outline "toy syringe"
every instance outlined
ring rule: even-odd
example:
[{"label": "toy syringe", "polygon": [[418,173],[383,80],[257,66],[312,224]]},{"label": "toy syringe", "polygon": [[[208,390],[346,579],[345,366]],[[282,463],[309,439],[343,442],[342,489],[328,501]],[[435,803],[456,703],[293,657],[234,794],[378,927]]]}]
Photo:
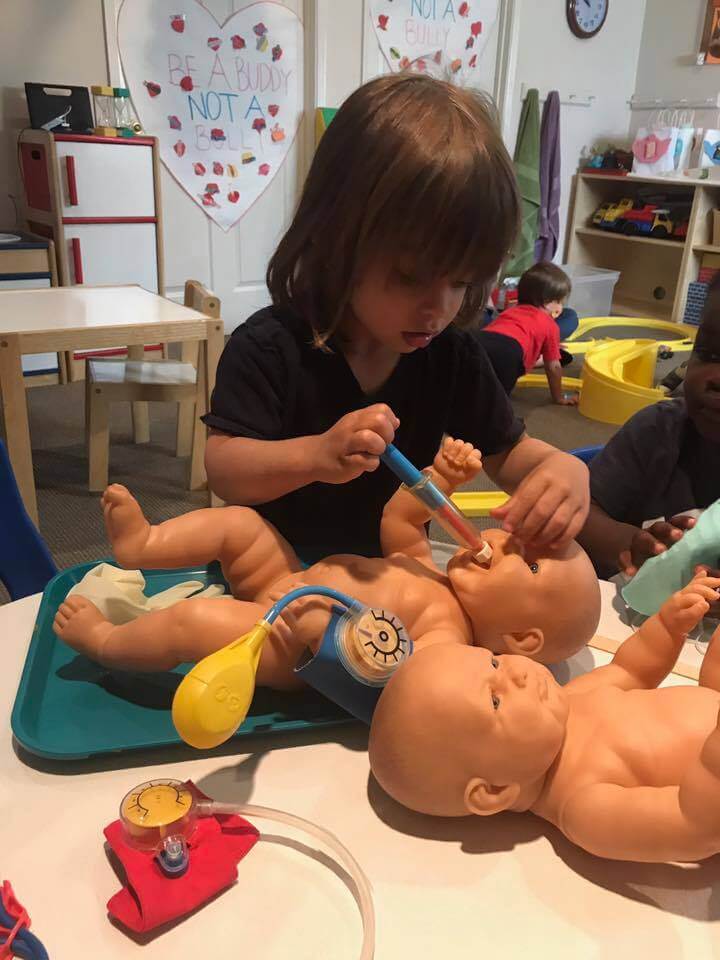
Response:
[{"label": "toy syringe", "polygon": [[433,484],[429,475],[421,472],[392,444],[388,444],[385,451],[380,457],[383,463],[398,477],[408,490],[412,494],[429,510],[433,519],[459,544],[473,551],[475,559],[482,564],[492,559],[492,549],[488,543],[482,539],[473,525],[454,505],[438,487]]}]

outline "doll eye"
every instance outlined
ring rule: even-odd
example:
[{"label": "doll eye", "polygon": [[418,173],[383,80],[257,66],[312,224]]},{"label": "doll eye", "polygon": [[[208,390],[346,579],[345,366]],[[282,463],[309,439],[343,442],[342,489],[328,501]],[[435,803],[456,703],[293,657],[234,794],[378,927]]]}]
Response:
[{"label": "doll eye", "polygon": [[491,664],[492,668],[497,670],[499,666],[499,663],[497,659],[493,658],[491,658]]},{"label": "doll eye", "polygon": [[539,563],[537,562],[533,562],[529,564],[528,564],[530,572],[533,574],[537,574],[539,571]]},{"label": "doll eye", "polygon": [[500,699],[494,693],[492,696],[492,701],[493,709],[497,711],[500,705]]}]

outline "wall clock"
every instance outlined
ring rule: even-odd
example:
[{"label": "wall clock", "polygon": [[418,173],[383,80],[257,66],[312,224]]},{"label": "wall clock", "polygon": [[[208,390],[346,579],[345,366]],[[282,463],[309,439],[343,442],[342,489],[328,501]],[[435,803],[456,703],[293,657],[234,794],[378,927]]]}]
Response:
[{"label": "wall clock", "polygon": [[609,0],[567,0],[567,15],[569,24],[572,31],[576,36],[582,39],[588,39],[597,35],[604,25],[608,14]]}]

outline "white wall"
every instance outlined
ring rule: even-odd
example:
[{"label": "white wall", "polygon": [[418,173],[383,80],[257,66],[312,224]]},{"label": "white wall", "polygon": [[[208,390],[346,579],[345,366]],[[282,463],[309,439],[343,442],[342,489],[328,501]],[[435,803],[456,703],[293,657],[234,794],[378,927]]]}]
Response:
[{"label": "white wall", "polygon": [[101,0],[7,0],[1,4],[0,39],[0,229],[15,226],[15,212],[8,194],[18,195],[20,191],[16,153],[17,133],[29,123],[23,83],[27,81],[81,85],[106,84],[108,79]]},{"label": "white wall", "polygon": [[[571,33],[566,20],[566,0],[515,0],[519,31],[512,98],[510,147],[513,148],[522,104],[522,84],[538,87],[542,96],[549,90],[558,89],[563,97],[573,92],[579,95],[593,94],[596,98],[592,107],[563,106],[561,115],[562,173],[561,240],[565,237],[565,227],[573,177],[582,150],[598,141],[608,141],[620,144],[627,140],[630,117],[627,101],[635,91],[637,67],[647,0],[616,0],[610,3],[607,22],[600,34],[589,40],[580,40]],[[660,5],[686,10],[687,0],[648,0],[648,10]],[[701,0],[693,0],[692,5],[697,6]]]},{"label": "white wall", "polygon": [[[707,0],[648,0],[638,68],[636,92],[640,99],[652,98],[702,100],[716,97],[720,91],[720,65],[697,66],[696,60],[702,37]],[[696,126],[718,126],[718,110],[696,112]],[[633,130],[649,118],[647,111],[634,111],[632,121]]]}]

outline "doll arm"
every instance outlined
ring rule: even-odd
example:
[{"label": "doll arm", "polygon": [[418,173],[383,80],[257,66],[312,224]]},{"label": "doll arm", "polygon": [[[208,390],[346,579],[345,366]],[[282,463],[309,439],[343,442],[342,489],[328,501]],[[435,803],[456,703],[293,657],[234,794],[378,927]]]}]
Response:
[{"label": "doll arm", "polygon": [[[401,553],[433,566],[432,556],[425,526],[431,518],[430,511],[402,486],[384,507],[380,531],[383,556]],[[460,486],[474,478],[482,468],[481,454],[470,444],[447,436],[436,456],[431,471],[433,483],[444,493],[449,496]]]},{"label": "doll arm", "polygon": [[[682,787],[624,787],[613,784],[599,784],[584,788],[572,797],[564,807],[559,825],[566,837],[591,854],[612,859],[645,862],[679,861],[684,862],[701,860],[720,851],[720,815],[715,817],[715,824],[709,829],[689,816],[682,807]],[[717,807],[720,800],[720,779],[713,777],[712,789],[704,793],[704,803]]]},{"label": "doll arm", "polygon": [[624,787],[613,784],[598,784],[581,789],[565,804],[558,824],[567,837],[591,853],[608,858],[649,862],[670,861],[692,861],[706,858],[720,851],[720,733],[717,724],[706,740],[699,757],[689,756],[685,773],[679,786],[653,787]]},{"label": "doll arm", "polygon": [[627,689],[644,688],[651,689],[660,685],[675,664],[689,631],[694,628],[717,599],[717,590],[720,580],[699,575],[688,586],[674,594],[665,602],[658,613],[651,617],[621,645],[610,664],[575,679],[567,686],[572,688],[572,692],[586,692],[599,686],[612,685]]}]

